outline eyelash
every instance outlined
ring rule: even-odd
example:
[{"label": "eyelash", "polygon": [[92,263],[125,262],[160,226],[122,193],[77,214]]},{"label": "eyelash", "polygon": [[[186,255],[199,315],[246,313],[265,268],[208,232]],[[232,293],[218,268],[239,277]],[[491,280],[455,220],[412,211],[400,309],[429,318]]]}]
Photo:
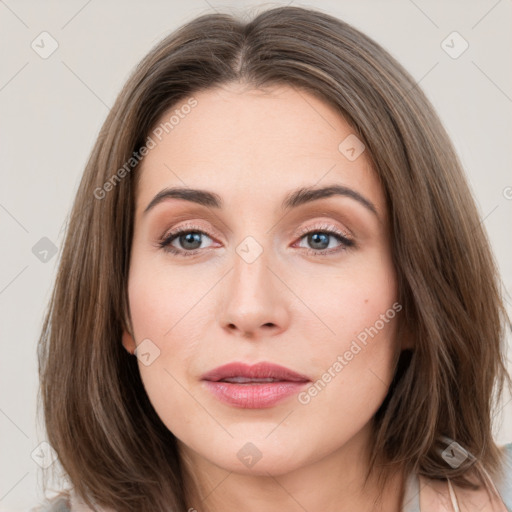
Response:
[{"label": "eyelash", "polygon": [[[307,254],[315,256],[325,256],[347,250],[355,245],[354,241],[346,236],[344,233],[327,224],[315,226],[316,227],[300,229],[297,235],[301,239],[308,234],[315,233],[321,233],[335,237],[342,244],[339,248],[318,250],[305,248]],[[187,225],[177,230],[167,234],[158,242],[158,246],[165,251],[174,255],[179,256],[187,257],[196,255],[202,249],[197,249],[190,251],[181,250],[169,245],[182,234],[191,233],[196,233],[204,235],[211,238],[207,233],[197,226],[191,225]]]}]

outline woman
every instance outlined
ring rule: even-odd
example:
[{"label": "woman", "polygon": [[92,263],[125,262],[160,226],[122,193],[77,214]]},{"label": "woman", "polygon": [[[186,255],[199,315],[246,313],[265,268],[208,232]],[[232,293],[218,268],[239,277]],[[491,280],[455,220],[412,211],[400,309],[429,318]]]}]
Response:
[{"label": "woman", "polygon": [[510,381],[504,362],[504,331],[507,320],[492,254],[457,156],[433,108],[409,74],[380,45],[342,21],[313,9],[279,6],[245,23],[225,14],[202,15],[166,38],[143,59],[121,92],[102,129],[85,170],[73,208],[54,291],[40,342],[41,395],[49,441],[70,480],[71,490],[59,500],[64,509],[160,511],[379,510],[505,510],[512,446],[498,447],[492,438],[493,397]]}]

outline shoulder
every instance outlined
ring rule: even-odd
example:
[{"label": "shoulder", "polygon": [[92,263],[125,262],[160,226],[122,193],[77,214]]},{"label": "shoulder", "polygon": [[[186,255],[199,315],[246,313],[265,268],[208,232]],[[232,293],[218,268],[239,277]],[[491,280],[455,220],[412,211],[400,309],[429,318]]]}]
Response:
[{"label": "shoulder", "polygon": [[62,493],[55,497],[50,499],[47,499],[42,503],[36,507],[32,508],[29,512],[72,512],[71,503],[69,493],[65,492],[67,493]]},{"label": "shoulder", "polygon": [[59,495],[47,500],[37,508],[33,508],[28,512],[115,512],[113,509],[102,507],[94,503],[94,508],[92,509],[86,504],[76,492],[74,488],[62,491]]},{"label": "shoulder", "polygon": [[502,463],[501,470],[495,480],[490,480],[491,487],[494,487],[497,494],[490,495],[485,489],[474,490],[459,487],[446,480],[431,479],[420,475],[415,478],[409,478],[406,497],[408,497],[407,505],[402,510],[403,512],[434,511],[473,510],[487,510],[490,503],[492,511],[512,511],[512,442],[500,447],[502,455]]},{"label": "shoulder", "polygon": [[492,510],[500,510],[512,511],[512,443],[499,446],[502,456],[502,462],[500,470],[495,479],[491,479],[490,475],[486,472],[489,485],[494,490],[490,494],[483,488],[477,491],[472,491],[465,488],[454,487],[457,496],[464,504],[469,502],[472,506],[476,506],[475,510],[482,510],[491,502],[493,506]]},{"label": "shoulder", "polygon": [[420,498],[422,506],[420,510],[432,511],[445,510],[487,510],[490,504],[493,511],[512,511],[512,442],[499,447],[503,457],[500,472],[493,481],[487,473],[489,486],[494,488],[494,492],[490,493],[483,487],[477,490],[460,487],[447,480],[434,480],[420,477]]},{"label": "shoulder", "polygon": [[[33,508],[28,512],[93,512],[81,499],[77,494],[73,488],[60,492],[57,496],[45,500],[42,504],[35,508]],[[95,512],[113,512],[113,511],[96,506]]]},{"label": "shoulder", "polygon": [[496,480],[495,485],[500,495],[508,510],[512,510],[512,442],[502,446],[501,448],[503,455],[503,461],[502,472],[500,478]]}]

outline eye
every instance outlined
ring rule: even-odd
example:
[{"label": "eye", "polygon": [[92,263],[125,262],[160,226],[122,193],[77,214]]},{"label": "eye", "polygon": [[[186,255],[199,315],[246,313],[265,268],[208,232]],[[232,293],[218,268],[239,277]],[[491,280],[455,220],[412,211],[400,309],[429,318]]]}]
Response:
[{"label": "eye", "polygon": [[[182,256],[191,256],[197,254],[201,248],[202,236],[211,239],[203,230],[195,226],[187,226],[166,234],[164,238],[158,242],[158,245],[167,252]],[[176,244],[182,247],[176,247]]]},{"label": "eye", "polygon": [[[304,229],[299,232],[301,236],[300,240],[303,240],[313,248],[305,247],[307,253],[316,256],[337,253],[355,245],[354,241],[351,239],[344,233],[330,225],[324,224],[313,228],[308,228]],[[338,242],[339,245],[333,248],[331,243],[333,240]]]}]

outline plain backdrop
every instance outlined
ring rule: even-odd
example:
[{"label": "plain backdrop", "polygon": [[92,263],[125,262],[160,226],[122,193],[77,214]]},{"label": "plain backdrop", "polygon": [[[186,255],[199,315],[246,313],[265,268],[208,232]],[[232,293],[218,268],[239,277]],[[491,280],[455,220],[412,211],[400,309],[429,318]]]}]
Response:
[{"label": "plain backdrop", "polygon": [[[35,415],[38,386],[36,344],[55,275],[67,217],[87,158],[104,119],[131,70],[154,45],[173,30],[196,16],[216,11],[253,14],[286,2],[222,2],[214,0],[176,0],[139,2],[115,0],[22,1],[0,0],[0,32],[2,63],[0,71],[0,176],[0,234],[2,242],[0,273],[1,354],[0,361],[0,511],[25,511],[42,501],[41,486],[42,477],[37,455],[46,436]],[[305,3],[293,0],[293,5],[317,8],[347,21],[383,45],[414,76],[436,108],[462,160],[501,271],[510,314],[510,295],[512,279],[512,171],[512,72],[510,56],[512,45],[512,4],[511,0],[437,1],[416,0],[360,1],[337,0]],[[501,444],[512,441],[512,403],[507,395],[496,418],[496,440]]]}]

